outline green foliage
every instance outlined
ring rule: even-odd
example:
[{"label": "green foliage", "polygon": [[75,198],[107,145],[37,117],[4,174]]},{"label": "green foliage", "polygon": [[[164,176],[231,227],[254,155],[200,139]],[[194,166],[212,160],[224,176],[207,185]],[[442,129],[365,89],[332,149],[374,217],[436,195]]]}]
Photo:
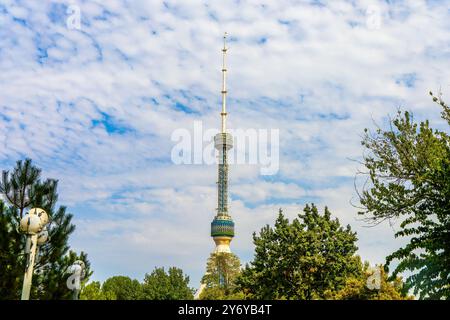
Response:
[{"label": "green foliage", "polygon": [[142,288],[140,282],[137,280],[132,280],[131,278],[124,276],[115,276],[108,279],[103,283],[102,288],[105,298],[110,297],[114,297],[114,300],[139,300],[142,296]]},{"label": "green foliage", "polygon": [[28,209],[35,207],[43,208],[49,214],[50,222],[48,226],[49,240],[46,244],[40,246],[38,251],[30,296],[30,299],[69,299],[72,293],[66,286],[66,280],[69,275],[65,270],[77,259],[83,259],[87,267],[87,276],[91,274],[86,254],[82,253],[79,257],[74,253],[69,253],[68,238],[76,227],[71,223],[72,215],[67,213],[65,207],[56,208],[57,194],[57,181],[52,179],[40,180],[41,170],[34,166],[29,158],[24,161],[18,161],[15,168],[11,172],[3,170],[0,185],[0,192],[7,203],[0,202],[0,266],[0,299],[19,299],[21,292],[26,260],[24,253],[26,237],[18,231],[20,221]]},{"label": "green foliage", "polygon": [[146,274],[142,287],[143,293],[143,299],[150,300],[172,300],[193,299],[193,289],[188,286],[189,282],[189,277],[184,275],[182,270],[175,267],[171,267],[166,274],[164,268],[155,268],[151,274]]},{"label": "green foliage", "polygon": [[[408,271],[412,274],[405,281],[405,288],[412,288],[414,293],[422,299],[450,299],[450,137],[446,132],[431,129],[427,120],[416,124],[409,112],[399,113],[391,122],[389,130],[378,129],[373,133],[366,131],[362,144],[368,152],[364,157],[364,164],[368,170],[369,182],[360,194],[361,214],[365,215],[368,221],[377,223],[394,218],[400,220],[400,229],[394,236],[409,238],[409,243],[388,256],[386,260],[387,268],[394,259],[399,262],[392,274],[394,278],[401,272]],[[442,117],[450,124],[450,109],[439,97],[432,98],[443,107]]]},{"label": "green foliage", "polygon": [[200,296],[200,299],[207,300],[239,299],[244,297],[242,292],[236,292],[236,288],[235,281],[239,274],[241,265],[238,257],[231,253],[227,253],[212,253],[207,263],[207,270],[201,281],[205,286]]},{"label": "green foliage", "polygon": [[110,294],[112,295],[107,298],[103,291],[101,290],[101,286],[100,282],[96,281],[94,281],[82,287],[79,298],[81,300],[115,300],[116,297],[111,293]]},{"label": "green foliage", "polygon": [[106,280],[102,286],[100,282],[92,282],[82,288],[80,295],[81,300],[172,300],[193,299],[193,289],[188,287],[189,277],[183,275],[183,270],[173,267],[166,273],[164,268],[155,268],[151,274],[146,274],[143,284],[138,281],[125,276],[114,276]]},{"label": "green foliage", "polygon": [[357,249],[355,244],[357,240],[356,233],[352,232],[350,226],[343,228],[337,219],[331,219],[331,214],[326,207],[323,215],[319,214],[317,208],[313,205],[306,205],[304,212],[299,214],[298,218],[289,223],[280,210],[279,215],[273,228],[268,225],[261,230],[259,236],[253,235],[255,247],[255,256],[251,264],[247,265],[237,280],[237,285],[245,294],[247,298],[254,299],[318,299],[325,298],[325,292],[338,290],[344,286],[346,281],[350,277],[356,277],[361,273],[360,258],[354,255]]},{"label": "green foliage", "polygon": [[[364,266],[363,273],[358,277],[353,277],[347,279],[343,288],[335,292],[329,292],[325,295],[327,299],[340,300],[410,300],[414,298],[410,296],[406,296],[403,290],[403,282],[400,277],[396,277],[394,281],[389,281],[383,266],[376,266],[379,272],[378,274],[374,274],[374,271],[370,268],[368,262]],[[379,276],[379,288],[369,288],[367,284],[371,277],[375,276]]]},{"label": "green foliage", "polygon": [[20,297],[22,282],[25,266],[25,258],[23,255],[23,249],[25,246],[25,241],[24,237],[19,235],[19,232],[15,230],[18,226],[18,222],[15,216],[17,211],[12,207],[6,207],[0,199],[0,282],[0,299],[8,300],[17,299]]}]

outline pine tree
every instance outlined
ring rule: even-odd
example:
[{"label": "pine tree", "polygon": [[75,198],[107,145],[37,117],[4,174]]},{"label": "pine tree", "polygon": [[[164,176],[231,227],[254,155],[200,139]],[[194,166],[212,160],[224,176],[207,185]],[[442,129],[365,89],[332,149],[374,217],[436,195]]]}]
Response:
[{"label": "pine tree", "polygon": [[17,217],[18,211],[12,207],[7,207],[0,199],[0,283],[0,299],[10,300],[19,298],[22,286],[22,282],[25,268],[25,258],[23,255],[23,249],[25,246],[25,240],[16,229],[18,225]]},{"label": "pine tree", "polygon": [[76,259],[83,259],[87,268],[87,276],[91,274],[86,254],[82,252],[79,256],[72,252],[68,254],[69,247],[67,242],[70,235],[76,227],[71,223],[72,215],[66,212],[66,207],[55,208],[58,197],[57,192],[57,180],[52,179],[40,180],[41,170],[33,165],[30,159],[18,161],[13,171],[3,171],[0,183],[0,191],[9,206],[4,203],[0,203],[0,262],[2,266],[0,270],[0,299],[19,299],[21,290],[26,260],[24,253],[26,237],[18,231],[20,220],[31,207],[38,207],[43,209],[48,213],[50,221],[48,225],[49,240],[38,249],[30,299],[67,299],[71,297],[71,291],[66,287],[67,269]]}]

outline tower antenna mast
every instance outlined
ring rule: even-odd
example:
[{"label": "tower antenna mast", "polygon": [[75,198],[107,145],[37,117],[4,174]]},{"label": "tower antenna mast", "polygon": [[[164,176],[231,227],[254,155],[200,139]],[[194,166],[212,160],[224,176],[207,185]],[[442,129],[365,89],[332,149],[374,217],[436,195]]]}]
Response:
[{"label": "tower antenna mast", "polygon": [[222,102],[221,123],[221,132],[224,133],[226,132],[226,119],[227,115],[226,108],[226,96],[227,92],[226,85],[226,71],[227,73],[226,64],[226,59],[227,49],[226,42],[227,34],[225,31],[223,38],[223,48],[222,50],[223,54],[222,75]]}]

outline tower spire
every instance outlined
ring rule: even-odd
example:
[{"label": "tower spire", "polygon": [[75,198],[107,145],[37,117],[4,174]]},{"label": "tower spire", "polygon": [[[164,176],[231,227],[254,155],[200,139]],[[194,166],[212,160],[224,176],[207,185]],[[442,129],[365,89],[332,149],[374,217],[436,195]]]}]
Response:
[{"label": "tower spire", "polygon": [[222,48],[223,55],[222,76],[222,101],[221,122],[221,132],[224,133],[226,132],[226,119],[227,115],[226,108],[226,96],[227,92],[226,87],[226,71],[227,73],[226,64],[226,58],[227,48],[226,44],[227,32],[225,32],[223,38],[223,50]]}]

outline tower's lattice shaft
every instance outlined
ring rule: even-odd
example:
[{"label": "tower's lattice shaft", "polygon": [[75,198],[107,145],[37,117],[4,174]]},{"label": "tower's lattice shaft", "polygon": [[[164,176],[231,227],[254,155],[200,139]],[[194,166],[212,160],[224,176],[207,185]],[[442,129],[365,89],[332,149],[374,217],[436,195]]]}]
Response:
[{"label": "tower's lattice shaft", "polygon": [[218,184],[218,214],[228,214],[228,169],[227,154],[226,145],[223,145],[222,149],[219,152],[218,178],[219,179]]}]

